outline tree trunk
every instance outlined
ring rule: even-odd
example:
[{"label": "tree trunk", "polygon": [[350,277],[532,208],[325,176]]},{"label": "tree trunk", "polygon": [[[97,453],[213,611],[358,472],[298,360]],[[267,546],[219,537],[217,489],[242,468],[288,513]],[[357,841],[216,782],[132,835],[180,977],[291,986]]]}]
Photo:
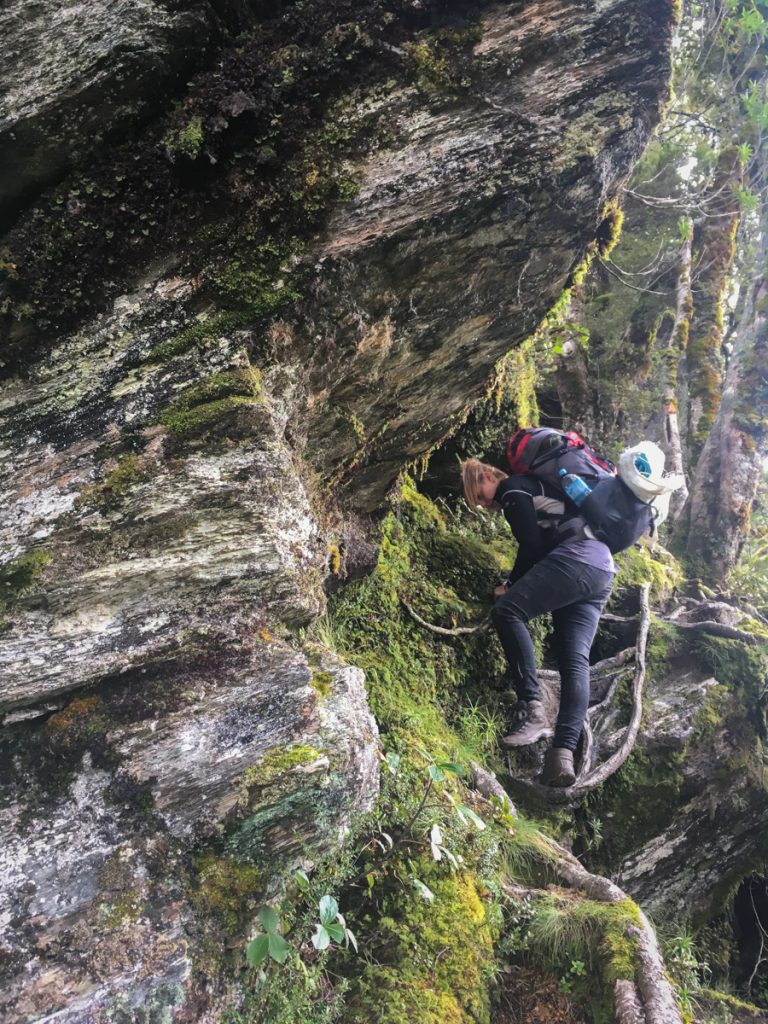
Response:
[{"label": "tree trunk", "polygon": [[[691,282],[692,229],[689,225],[680,253],[680,273],[678,279],[675,317],[670,337],[664,352],[664,366],[665,376],[662,393],[663,419],[663,446],[667,459],[668,472],[684,476],[684,464],[678,414],[679,404],[678,389],[680,364],[687,347],[690,324],[693,313]],[[670,512],[674,520],[689,498],[686,483],[672,495]]]},{"label": "tree trunk", "polygon": [[707,565],[709,577],[723,580],[736,562],[749,530],[750,510],[756,494],[761,465],[768,446],[768,423],[765,417],[765,398],[768,385],[768,282],[764,275],[768,247],[764,228],[757,263],[757,278],[747,299],[737,331],[718,413],[701,454],[691,489],[687,552],[697,563]]},{"label": "tree trunk", "polygon": [[722,302],[735,250],[735,236],[739,221],[739,208],[737,186],[741,183],[742,171],[737,149],[731,147],[721,152],[709,195],[701,205],[707,212],[696,225],[694,233],[694,262],[693,287],[695,311],[691,324],[686,357],[686,369],[689,388],[688,427],[688,445],[695,458],[700,452],[715,418],[720,403],[723,368],[721,351],[723,334]]}]

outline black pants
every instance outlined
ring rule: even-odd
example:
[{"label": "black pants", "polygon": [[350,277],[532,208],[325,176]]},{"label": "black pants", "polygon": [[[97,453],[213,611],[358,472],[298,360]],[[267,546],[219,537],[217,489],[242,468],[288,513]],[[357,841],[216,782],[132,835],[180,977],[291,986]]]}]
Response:
[{"label": "black pants", "polygon": [[572,750],[576,748],[586,714],[589,698],[589,655],[601,612],[610,594],[613,582],[613,574],[567,557],[556,549],[539,562],[514,584],[496,602],[492,611],[492,620],[501,641],[518,697],[524,700],[540,699],[540,691],[536,673],[535,650],[525,623],[546,612],[553,612],[554,635],[561,680],[561,698],[553,746]]}]

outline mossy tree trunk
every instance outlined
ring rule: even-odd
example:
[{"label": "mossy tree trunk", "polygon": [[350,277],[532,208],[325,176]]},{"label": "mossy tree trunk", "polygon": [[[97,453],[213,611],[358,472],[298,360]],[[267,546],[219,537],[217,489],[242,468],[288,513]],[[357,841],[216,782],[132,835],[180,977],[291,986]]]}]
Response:
[{"label": "mossy tree trunk", "polygon": [[[683,476],[685,467],[679,420],[679,397],[681,364],[686,350],[693,308],[691,280],[692,244],[692,227],[689,222],[686,228],[685,235],[680,251],[680,269],[677,287],[676,306],[673,319],[669,310],[665,314],[657,335],[657,342],[660,346],[661,378],[660,382],[663,430],[662,444],[667,458],[667,471]],[[688,488],[684,485],[672,496],[672,511],[674,517],[680,511],[688,497]],[[670,324],[665,335],[661,334],[664,323]]]},{"label": "mossy tree trunk", "polygon": [[742,169],[737,150],[731,146],[720,154],[710,190],[701,203],[706,215],[694,227],[693,264],[694,313],[691,320],[686,355],[686,372],[688,385],[687,434],[688,446],[694,458],[699,454],[715,419],[720,402],[723,372],[722,344],[723,340],[723,303],[735,250],[735,238],[739,223],[738,189],[742,178]]},{"label": "mossy tree trunk", "polygon": [[707,565],[710,577],[723,580],[736,562],[749,530],[751,508],[756,495],[762,462],[768,449],[768,425],[760,410],[764,409],[768,387],[768,282],[765,277],[766,238],[764,233],[757,265],[757,278],[747,299],[735,337],[720,405],[714,424],[706,439],[691,488],[687,542],[687,553],[698,565]]}]

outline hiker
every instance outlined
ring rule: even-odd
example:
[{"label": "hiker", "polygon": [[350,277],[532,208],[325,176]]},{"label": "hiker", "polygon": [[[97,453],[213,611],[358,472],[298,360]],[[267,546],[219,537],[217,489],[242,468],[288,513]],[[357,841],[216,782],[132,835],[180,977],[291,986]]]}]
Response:
[{"label": "hiker", "polygon": [[545,754],[542,782],[552,786],[569,786],[575,782],[573,757],[587,712],[589,696],[589,654],[603,607],[609,597],[617,569],[607,544],[594,538],[581,515],[567,507],[562,490],[530,474],[510,474],[472,458],[462,463],[462,478],[465,497],[470,505],[503,512],[518,543],[517,558],[505,584],[496,588],[492,620],[501,642],[518,698],[518,710],[525,715],[501,742],[508,747],[524,746],[554,734],[545,717],[537,676],[534,646],[525,624],[534,617],[552,611],[554,636],[561,679],[561,697],[552,746]]}]

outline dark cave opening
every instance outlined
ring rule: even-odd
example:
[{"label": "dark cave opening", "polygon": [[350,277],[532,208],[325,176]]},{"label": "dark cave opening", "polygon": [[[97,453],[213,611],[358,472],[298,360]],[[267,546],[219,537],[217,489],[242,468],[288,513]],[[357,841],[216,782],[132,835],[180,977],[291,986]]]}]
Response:
[{"label": "dark cave opening", "polygon": [[733,982],[750,1000],[762,1006],[768,1006],[768,876],[754,873],[743,879],[733,899],[733,927],[737,950],[733,960]]}]

